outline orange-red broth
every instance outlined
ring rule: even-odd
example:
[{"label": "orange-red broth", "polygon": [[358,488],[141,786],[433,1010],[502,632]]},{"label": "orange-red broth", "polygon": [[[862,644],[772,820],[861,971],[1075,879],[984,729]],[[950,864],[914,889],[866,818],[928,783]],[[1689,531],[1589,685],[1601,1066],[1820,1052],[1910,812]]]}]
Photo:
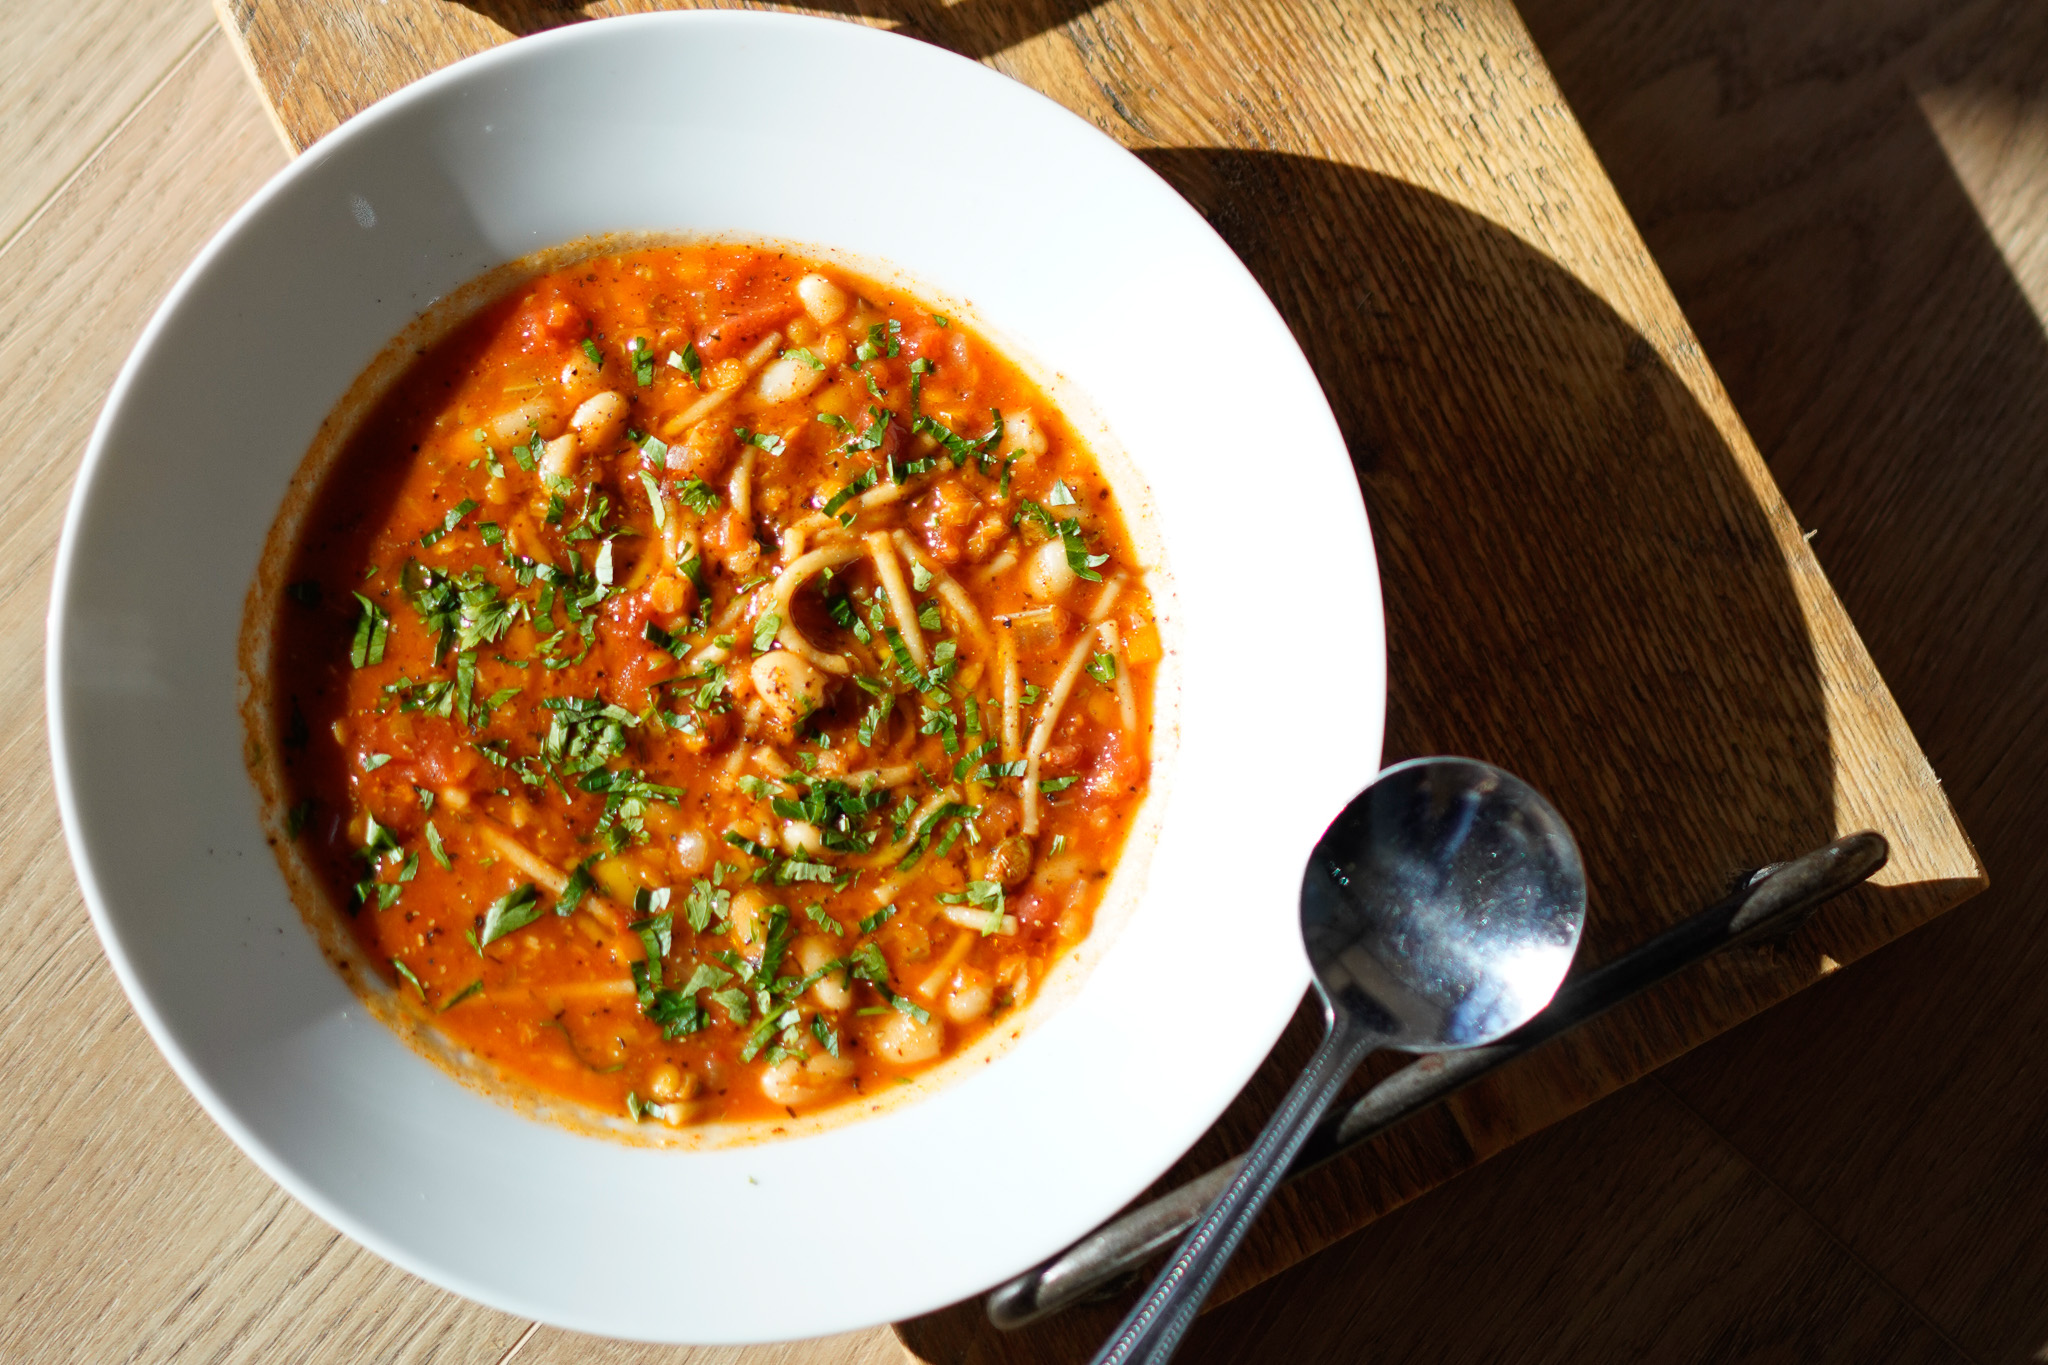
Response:
[{"label": "orange-red broth", "polygon": [[[1057,957],[1084,936],[1145,788],[1156,631],[1127,530],[1099,467],[1043,393],[980,337],[898,291],[788,254],[725,246],[652,249],[590,260],[539,278],[422,352],[350,439],[307,515],[276,618],[274,677],[290,831],[405,1008],[512,1079],[600,1109],[676,1124],[774,1117],[843,1102],[957,1053],[1027,1000]],[[775,608],[781,571],[822,549],[831,563]]]}]

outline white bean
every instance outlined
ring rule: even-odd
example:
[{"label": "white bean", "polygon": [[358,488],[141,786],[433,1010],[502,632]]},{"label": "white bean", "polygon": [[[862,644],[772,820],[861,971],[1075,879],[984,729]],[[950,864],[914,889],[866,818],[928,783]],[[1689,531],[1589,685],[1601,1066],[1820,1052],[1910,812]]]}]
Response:
[{"label": "white bean", "polygon": [[945,1035],[945,1024],[936,1018],[921,1022],[911,1015],[893,1010],[875,1026],[871,1038],[874,1050],[886,1060],[896,1065],[910,1065],[932,1060],[942,1051]]},{"label": "white bean", "polygon": [[784,822],[781,832],[782,841],[785,851],[793,855],[815,857],[823,853],[822,831],[814,824],[805,821],[789,820]]},{"label": "white bean", "polygon": [[793,652],[778,649],[757,658],[751,666],[751,679],[756,691],[767,705],[782,729],[792,731],[819,708],[825,700],[826,680],[821,670]]},{"label": "white bean", "polygon": [[1032,596],[1042,601],[1050,602],[1066,595],[1075,585],[1078,578],[1068,561],[1063,538],[1055,538],[1044,543],[1031,553],[1026,565],[1026,587]]},{"label": "white bean", "polygon": [[545,476],[556,479],[568,479],[574,474],[579,447],[577,437],[572,433],[565,433],[545,443],[539,470]]},{"label": "white bean", "polygon": [[812,319],[821,325],[829,325],[844,315],[849,302],[846,292],[823,275],[810,274],[801,278],[796,285],[796,292],[806,311]]},{"label": "white bean", "polygon": [[[819,980],[811,989],[811,997],[821,1010],[836,1013],[847,1009],[852,1003],[852,995],[846,972],[842,969]],[[807,976],[838,956],[835,944],[821,935],[805,935],[792,944],[792,951],[802,971]]]},{"label": "white bean", "polygon": [[709,841],[703,831],[696,829],[686,829],[674,837],[675,858],[678,868],[686,874],[700,873],[709,865],[711,852]]},{"label": "white bean", "polygon": [[792,1106],[815,1099],[824,1090],[853,1075],[855,1065],[852,1059],[843,1055],[836,1058],[821,1050],[802,1062],[790,1057],[766,1069],[762,1074],[760,1084],[765,1096],[773,1103]]},{"label": "white bean", "polygon": [[985,1016],[993,1005],[993,982],[987,973],[971,967],[963,966],[955,973],[942,1010],[947,1018],[955,1023],[966,1024]]},{"label": "white bean", "polygon": [[1028,463],[1045,454],[1049,447],[1049,439],[1030,408],[1003,413],[1004,433],[1000,448],[1001,454],[1018,456],[1023,462]]},{"label": "white bean", "polygon": [[559,418],[559,412],[554,402],[546,398],[535,398],[496,415],[484,424],[483,429],[494,446],[522,444],[529,440],[533,429],[537,427],[544,431],[555,425]]},{"label": "white bean", "polygon": [[773,405],[799,400],[809,395],[824,381],[824,373],[793,356],[782,356],[762,368],[756,384],[756,393],[763,402]]},{"label": "white bean", "polygon": [[749,887],[732,896],[728,909],[728,916],[735,936],[742,945],[750,945],[760,941],[765,929],[763,915],[769,904],[768,896],[760,890]]},{"label": "white bean", "polygon": [[585,400],[576,410],[570,421],[583,451],[596,454],[605,454],[623,433],[629,413],[629,402],[624,396],[614,391],[603,391]]}]

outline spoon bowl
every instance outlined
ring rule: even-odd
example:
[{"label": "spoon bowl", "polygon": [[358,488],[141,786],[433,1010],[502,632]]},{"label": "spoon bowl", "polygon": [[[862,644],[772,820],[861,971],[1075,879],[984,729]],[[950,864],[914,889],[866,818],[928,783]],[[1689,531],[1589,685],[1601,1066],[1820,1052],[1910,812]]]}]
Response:
[{"label": "spoon bowl", "polygon": [[1543,797],[1519,778],[1486,764],[1463,758],[1429,758],[1391,767],[1348,804],[1317,843],[1302,881],[1301,922],[1305,948],[1325,1000],[1354,1014],[1388,1046],[1419,1053],[1482,1045],[1518,1027],[1547,1005],[1570,966],[1584,921],[1584,868],[1565,822]]},{"label": "spoon bowl", "polygon": [[1586,894],[1582,860],[1563,818],[1537,791],[1509,773],[1470,758],[1424,758],[1390,767],[1348,804],[1314,847],[1301,889],[1301,933],[1330,1031],[1224,1190],[1096,1359],[1096,1365],[1163,1364],[1172,1354],[1251,1223],[1282,1179],[1306,1137],[1364,1057],[1381,1046],[1427,1053],[1485,1045],[1518,1028],[1546,1006],[1568,972],[1583,928]]}]

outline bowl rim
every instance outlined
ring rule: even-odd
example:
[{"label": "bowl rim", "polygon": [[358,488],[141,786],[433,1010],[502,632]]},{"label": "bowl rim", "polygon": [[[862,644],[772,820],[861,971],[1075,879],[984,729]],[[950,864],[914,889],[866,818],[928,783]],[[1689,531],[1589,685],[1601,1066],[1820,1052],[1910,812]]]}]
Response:
[{"label": "bowl rim", "polygon": [[[75,477],[55,558],[45,640],[46,730],[66,846],[97,935],[124,992],[161,1054],[208,1115],[258,1167],[320,1218],[388,1261],[473,1300],[583,1331],[616,1332],[602,1321],[540,1310],[444,1265],[424,1261],[302,1175],[290,1156],[249,1125],[229,1098],[215,1088],[186,1041],[169,1022],[128,952],[120,920],[99,875],[82,811],[70,741],[73,615],[88,507],[103,485],[116,419],[127,407],[146,365],[175,319],[209,281],[215,264],[300,182],[318,176],[329,152],[409,115],[453,88],[559,48],[627,40],[638,30],[767,32],[831,30],[846,43],[908,45],[916,40],[846,20],[756,11],[661,11],[570,25],[507,42],[435,71],[366,108],[293,159],[232,214],[182,272],[138,336],[108,393]],[[1384,727],[1386,648],[1377,567],[1364,505],[1353,503],[1363,579],[1357,583],[1370,676],[1350,720],[1376,757]],[[1048,97],[969,58],[918,42],[921,59],[973,71],[967,79],[996,83],[1037,103],[1044,114],[1123,154],[1128,170],[1172,190],[1159,175],[1093,124]],[[1262,1041],[1246,1064],[1220,1072],[1214,1102],[1186,1138],[1198,1137],[1234,1097],[1292,1014],[1258,1021]],[[1263,298],[1261,287],[1213,228],[1175,194],[1190,231],[1207,237],[1223,263]],[[805,1330],[839,1330],[903,1315],[893,1310],[882,1318],[803,1324]],[[1306,372],[1308,364],[1267,298],[1273,324]],[[1325,400],[1321,414],[1340,450],[1343,444]],[[689,1338],[720,1341],[775,1339],[773,1335]],[[641,1340],[685,1340],[633,1332]],[[1297,990],[1308,982],[1305,965],[1298,974]],[[941,1297],[917,1312],[943,1305]]]}]

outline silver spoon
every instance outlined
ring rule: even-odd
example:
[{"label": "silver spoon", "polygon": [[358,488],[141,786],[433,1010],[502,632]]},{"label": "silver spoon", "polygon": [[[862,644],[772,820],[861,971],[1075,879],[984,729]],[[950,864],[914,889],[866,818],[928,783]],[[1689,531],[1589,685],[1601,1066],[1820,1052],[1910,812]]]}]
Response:
[{"label": "silver spoon", "polygon": [[1366,1055],[1382,1047],[1428,1053],[1484,1045],[1518,1028],[1548,1004],[1570,967],[1585,917],[1585,883],[1579,852],[1562,818],[1536,790],[1501,769],[1467,758],[1425,758],[1392,766],[1350,802],[1317,842],[1303,880],[1300,915],[1304,943],[1327,1019],[1328,1034],[1228,1184],[1100,1354],[1094,1365],[1161,1365],[1170,1358],[1240,1242],[1316,1123]]}]

